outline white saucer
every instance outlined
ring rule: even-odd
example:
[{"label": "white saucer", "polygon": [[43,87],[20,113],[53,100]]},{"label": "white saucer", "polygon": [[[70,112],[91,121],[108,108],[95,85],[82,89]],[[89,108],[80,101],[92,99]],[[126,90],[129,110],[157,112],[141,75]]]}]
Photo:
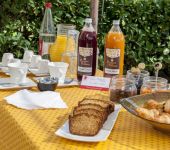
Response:
[{"label": "white saucer", "polygon": [[10,78],[0,78],[0,90],[10,89],[23,88],[36,87],[37,86],[35,82],[28,78],[25,79],[27,80],[23,83],[17,84],[18,83],[14,84],[16,83],[11,83]]},{"label": "white saucer", "polygon": [[48,76],[50,74],[48,73],[43,73],[39,72],[39,70],[35,68],[30,68],[29,71],[33,74],[38,77],[43,76]]}]

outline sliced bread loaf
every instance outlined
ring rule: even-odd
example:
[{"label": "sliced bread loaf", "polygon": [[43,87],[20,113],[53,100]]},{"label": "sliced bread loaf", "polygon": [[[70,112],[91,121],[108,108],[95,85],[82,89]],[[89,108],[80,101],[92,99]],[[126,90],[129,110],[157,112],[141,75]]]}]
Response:
[{"label": "sliced bread loaf", "polygon": [[101,127],[102,121],[100,117],[94,115],[90,115],[87,113],[80,113],[82,114],[78,114],[71,116],[69,116],[69,129],[72,134],[87,136],[92,136],[96,135],[99,131]]},{"label": "sliced bread loaf", "polygon": [[110,113],[114,111],[114,108],[115,106],[113,102],[104,100],[94,99],[84,99],[78,103],[80,104],[78,105],[90,104],[94,104],[99,105],[104,108],[109,112],[107,113]]},{"label": "sliced bread loaf", "polygon": [[100,117],[103,122],[103,124],[106,119],[106,115],[103,115],[105,114],[101,111],[95,109],[89,108],[87,109],[78,109],[80,110],[74,109],[73,114],[74,115],[85,113],[89,114],[90,115],[94,115]]},{"label": "sliced bread loaf", "polygon": [[83,105],[79,104],[80,105],[74,108],[75,111],[79,110],[90,109],[94,109],[98,111],[101,111],[105,117],[105,119],[107,119],[108,113],[107,109],[104,108],[99,105],[95,104],[81,104]]}]

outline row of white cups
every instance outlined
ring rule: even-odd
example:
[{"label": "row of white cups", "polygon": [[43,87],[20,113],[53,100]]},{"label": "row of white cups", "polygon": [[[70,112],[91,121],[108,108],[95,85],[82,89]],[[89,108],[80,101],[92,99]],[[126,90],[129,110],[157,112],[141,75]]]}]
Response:
[{"label": "row of white cups", "polygon": [[59,83],[61,84],[65,82],[64,81],[69,64],[62,62],[50,62],[49,60],[43,59],[42,59],[40,55],[35,55],[33,51],[29,50],[25,50],[24,55],[22,60],[15,58],[14,57],[12,53],[4,53],[2,58],[1,67],[3,71],[3,68],[8,68],[8,72],[10,76],[10,82],[19,84],[20,83],[24,83],[26,80],[27,75],[28,71],[29,70],[33,69],[36,70],[37,73],[42,74],[48,74],[52,77],[55,77],[59,79]]}]

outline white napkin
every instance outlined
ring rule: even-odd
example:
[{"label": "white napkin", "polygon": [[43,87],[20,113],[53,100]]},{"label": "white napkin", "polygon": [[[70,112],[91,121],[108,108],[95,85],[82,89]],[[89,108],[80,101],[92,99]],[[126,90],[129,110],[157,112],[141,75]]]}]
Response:
[{"label": "white napkin", "polygon": [[60,93],[55,92],[51,91],[39,92],[34,92],[24,89],[25,90],[21,90],[11,95],[4,98],[7,102],[8,103],[20,108],[29,110],[36,109],[56,108],[67,108],[67,106],[65,102],[62,99],[60,95]]}]

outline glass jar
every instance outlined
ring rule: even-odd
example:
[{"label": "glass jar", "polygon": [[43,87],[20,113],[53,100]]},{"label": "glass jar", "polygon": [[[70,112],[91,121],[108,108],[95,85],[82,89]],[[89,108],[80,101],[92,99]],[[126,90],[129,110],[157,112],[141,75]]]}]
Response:
[{"label": "glass jar", "polygon": [[60,24],[58,25],[57,26],[57,37],[54,44],[52,45],[51,46],[49,51],[50,55],[51,61],[55,62],[57,61],[61,61],[62,53],[66,50],[67,40],[67,34],[69,30],[73,30],[75,29],[75,25],[65,24]]},{"label": "glass jar", "polygon": [[112,77],[110,85],[109,94],[110,92],[110,100],[116,102],[118,102],[120,99],[129,97],[133,96],[137,94],[137,89],[135,83],[135,79],[133,78],[128,78],[125,76],[116,76]]},{"label": "glass jar", "polygon": [[143,80],[144,78],[149,76],[149,72],[145,70],[141,70],[141,72],[136,74],[131,72],[131,70],[128,70],[127,73],[127,78],[134,77],[132,78],[136,78],[135,79],[137,90],[137,94],[140,94],[140,89],[143,83]]},{"label": "glass jar", "polygon": [[140,91],[140,94],[152,93],[153,92],[159,91],[163,91],[168,89],[168,80],[164,78],[152,76],[148,76],[150,77],[145,77],[143,80],[143,84]]}]

